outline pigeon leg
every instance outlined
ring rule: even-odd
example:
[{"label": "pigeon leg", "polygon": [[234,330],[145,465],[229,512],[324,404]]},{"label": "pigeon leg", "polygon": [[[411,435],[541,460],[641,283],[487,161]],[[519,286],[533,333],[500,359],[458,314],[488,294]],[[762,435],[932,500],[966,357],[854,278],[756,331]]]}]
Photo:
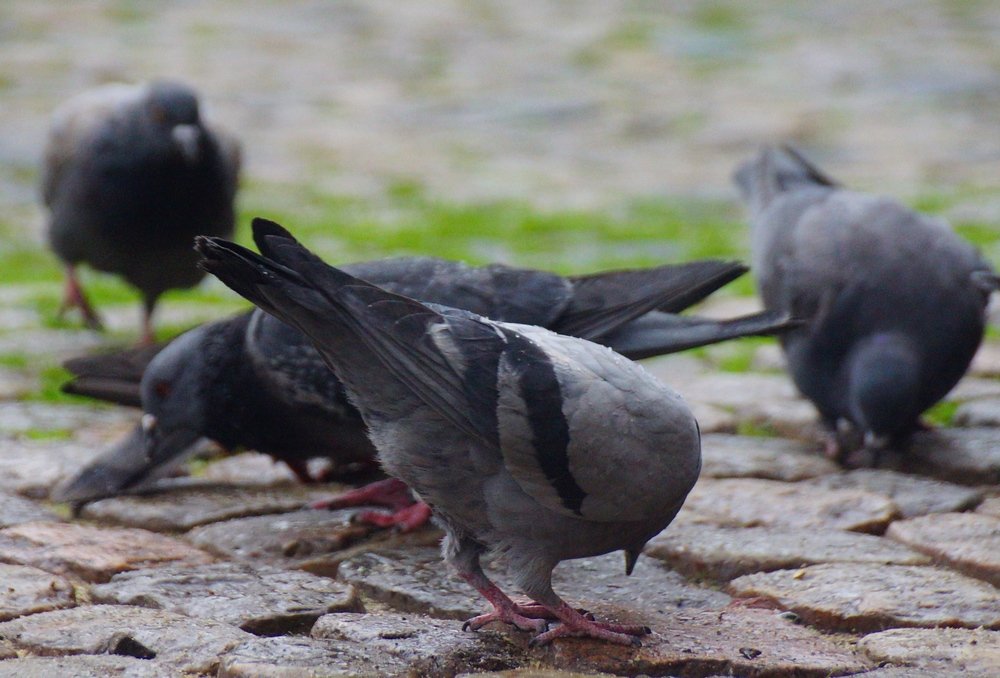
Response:
[{"label": "pigeon leg", "polygon": [[[479,560],[478,546],[471,542],[460,544],[456,554],[445,556],[461,577],[489,601],[494,608],[492,612],[476,616],[466,621],[463,626],[463,630],[474,631],[491,622],[498,621],[509,623],[521,630],[542,633],[548,628],[547,621],[534,614],[540,611],[548,615],[548,611],[535,605],[520,606],[511,599],[490,580],[482,570]],[[454,543],[453,539],[449,536],[448,543]],[[446,553],[451,550],[446,546]]]},{"label": "pigeon leg", "polygon": [[66,265],[66,281],[63,300],[57,313],[60,318],[71,308],[79,308],[83,316],[85,326],[93,330],[102,331],[104,328],[99,316],[88,301],[81,285],[74,265]]},{"label": "pigeon leg", "polygon": [[402,481],[395,478],[389,478],[384,480],[375,482],[328,499],[323,499],[310,503],[308,507],[314,509],[337,509],[357,506],[372,505],[385,506],[397,512],[416,503],[407,485]]},{"label": "pigeon leg", "polygon": [[398,510],[392,513],[387,513],[376,511],[366,511],[356,515],[355,519],[359,522],[385,528],[396,527],[402,532],[409,532],[428,523],[432,513],[430,508],[425,502],[416,502],[407,507]]},{"label": "pigeon leg", "polygon": [[587,637],[625,645],[640,646],[640,642],[636,636],[651,634],[649,627],[641,625],[625,625],[606,622],[598,622],[588,618],[564,602],[560,600],[558,605],[548,608],[557,619],[562,622],[559,626],[538,635],[531,640],[532,645],[544,645],[559,637]]}]

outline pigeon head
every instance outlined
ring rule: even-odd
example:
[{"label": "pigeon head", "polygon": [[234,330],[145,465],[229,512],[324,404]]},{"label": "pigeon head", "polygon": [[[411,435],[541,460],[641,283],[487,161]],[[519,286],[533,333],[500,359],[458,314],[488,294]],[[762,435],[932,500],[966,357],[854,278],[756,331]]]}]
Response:
[{"label": "pigeon head", "polygon": [[796,150],[792,146],[764,147],[757,155],[739,165],[733,175],[733,181],[738,187],[744,200],[755,210],[764,210],[777,195],[799,188],[813,186],[833,187],[838,184],[809,162]]},{"label": "pigeon head", "polygon": [[206,408],[207,402],[206,385],[215,371],[212,367],[211,352],[206,350],[212,324],[192,330],[174,340],[152,360],[144,373],[140,387],[143,410],[142,428],[145,435],[146,455],[151,462],[176,458],[181,449],[191,445],[202,436],[206,423]]},{"label": "pigeon head", "polygon": [[849,410],[856,425],[871,439],[887,440],[910,431],[920,414],[920,358],[915,346],[904,335],[897,333],[880,333],[859,344],[854,350],[850,359],[848,401]]},{"label": "pigeon head", "polygon": [[155,127],[169,134],[172,142],[182,156],[187,162],[192,163],[199,159],[202,134],[197,96],[191,89],[181,84],[164,81],[151,83],[145,106],[149,117]]}]

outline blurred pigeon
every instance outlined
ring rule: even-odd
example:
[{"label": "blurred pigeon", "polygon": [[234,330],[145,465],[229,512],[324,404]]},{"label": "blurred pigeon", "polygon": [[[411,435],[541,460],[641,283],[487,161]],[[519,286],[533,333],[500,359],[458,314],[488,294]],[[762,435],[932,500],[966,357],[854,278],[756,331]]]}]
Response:
[{"label": "blurred pigeon", "polygon": [[[442,552],[447,562],[494,606],[493,612],[468,620],[467,629],[498,619],[538,633],[532,641],[540,645],[558,637],[583,636],[632,645],[649,628],[596,622],[566,604],[551,588],[551,570],[563,560],[624,550],[629,573],[646,542],[670,524],[696,480],[700,469],[700,437],[696,421],[681,398],[640,366],[605,347],[534,326],[487,320],[469,312],[424,304],[382,289],[323,263],[279,227],[259,223],[254,237],[264,257],[218,238],[197,238],[205,268],[235,290],[308,335],[337,374],[360,411],[387,472],[407,482],[431,507],[447,533]],[[514,582],[537,604],[518,606],[487,578],[478,561],[485,552],[503,553]],[[548,631],[545,619],[556,619],[562,624]]]},{"label": "blurred pigeon", "polygon": [[749,209],[752,226],[751,242],[755,274],[766,308],[812,319],[806,325],[782,335],[781,340],[795,384],[816,406],[828,433],[827,452],[843,462],[857,463],[851,455],[871,455],[876,464],[882,448],[901,448],[919,425],[920,414],[944,397],[964,374],[984,334],[986,301],[997,280],[990,266],[974,248],[957,237],[945,223],[914,212],[893,200],[843,189],[791,148],[768,148],[739,167],[734,175]]},{"label": "blurred pigeon", "polygon": [[[150,347],[72,359],[65,366],[77,376],[64,387],[65,391],[144,408],[147,434],[139,428],[53,492],[57,500],[77,503],[145,487],[198,449],[194,442],[206,436],[228,449],[253,448],[286,462],[303,481],[311,480],[306,461],[318,456],[332,460],[336,471],[373,461],[375,453],[358,412],[349,402],[341,384],[305,335],[259,310],[190,330],[161,350]],[[600,341],[634,358],[662,354],[749,334],[772,334],[790,325],[782,314],[765,313],[724,321],[674,315],[745,272],[740,263],[709,261],[565,278],[551,273],[493,265],[477,268],[435,258],[404,258],[360,263],[344,267],[351,273],[406,295],[468,309],[505,320],[529,322]],[[320,504],[335,507],[383,503],[396,511],[392,516],[368,512],[361,517],[381,525],[412,529],[427,519],[426,507],[415,504],[405,484],[391,479]]]},{"label": "blurred pigeon", "polygon": [[239,145],[227,136],[207,128],[200,117],[197,95],[188,86],[160,80],[146,85],[108,85],[84,93],[69,100],[55,111],[45,153],[42,186],[43,201],[49,209],[49,242],[66,267],[66,287],[62,310],[79,306],[89,328],[101,329],[100,319],[84,295],[75,268],[83,262],[101,271],[120,274],[143,294],[143,343],[152,341],[152,314],[158,298],[167,289],[191,287],[203,278],[191,246],[195,234],[230,235],[234,227],[234,201],[240,162]]}]

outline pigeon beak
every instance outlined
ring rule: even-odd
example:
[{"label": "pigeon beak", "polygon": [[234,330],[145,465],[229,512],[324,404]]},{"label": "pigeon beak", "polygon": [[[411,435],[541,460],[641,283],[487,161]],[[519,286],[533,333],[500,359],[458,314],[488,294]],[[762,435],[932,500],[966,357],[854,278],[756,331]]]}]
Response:
[{"label": "pigeon beak", "polygon": [[199,159],[200,155],[200,145],[201,133],[199,128],[195,125],[184,124],[175,126],[171,131],[171,135],[180,153],[188,163],[193,163]]}]

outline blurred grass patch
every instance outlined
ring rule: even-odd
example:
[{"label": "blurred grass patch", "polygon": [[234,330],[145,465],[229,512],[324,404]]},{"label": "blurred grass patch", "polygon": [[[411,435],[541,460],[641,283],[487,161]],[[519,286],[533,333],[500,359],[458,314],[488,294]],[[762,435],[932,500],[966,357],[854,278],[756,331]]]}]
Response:
[{"label": "blurred grass patch", "polygon": [[923,414],[923,418],[929,423],[935,426],[946,427],[951,426],[960,403],[956,401],[945,400],[936,404]]}]

